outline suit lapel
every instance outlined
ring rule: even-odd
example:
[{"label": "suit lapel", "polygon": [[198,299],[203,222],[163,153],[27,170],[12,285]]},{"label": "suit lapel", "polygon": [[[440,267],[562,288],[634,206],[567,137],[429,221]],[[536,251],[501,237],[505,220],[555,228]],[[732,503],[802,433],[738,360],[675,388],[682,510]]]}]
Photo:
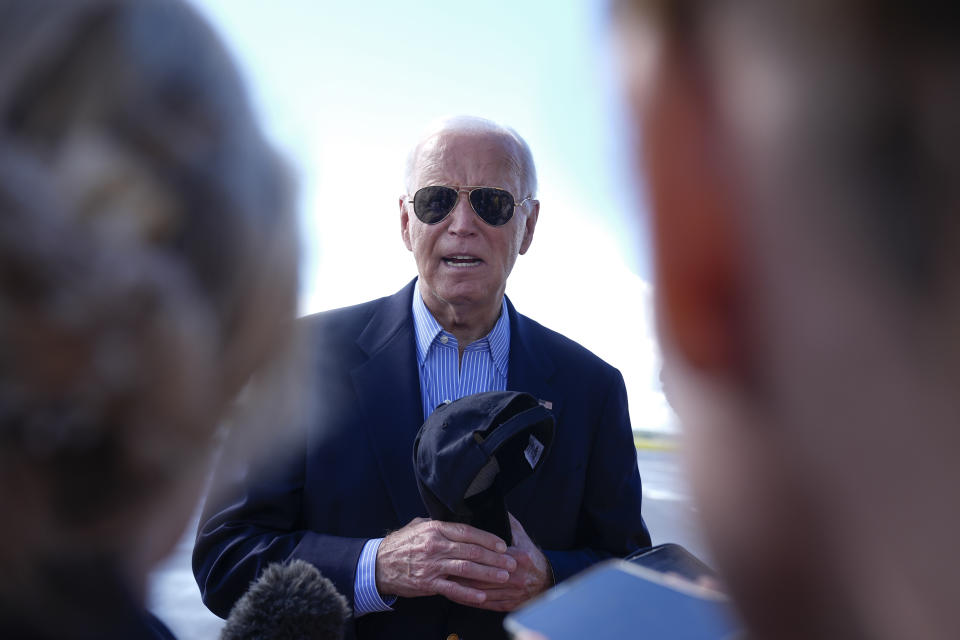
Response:
[{"label": "suit lapel", "polygon": [[[510,318],[511,336],[507,390],[524,391],[547,403],[557,420],[557,428],[559,431],[563,400],[550,382],[555,366],[540,339],[542,329],[532,321],[516,312],[511,302],[507,298],[507,307]],[[532,496],[541,474],[538,472],[513,488],[506,497],[507,508],[522,522],[525,508]]]},{"label": "suit lapel", "polygon": [[351,372],[370,443],[376,455],[383,483],[389,495],[401,526],[418,516],[425,516],[426,512],[419,494],[412,461],[412,447],[415,436],[423,421],[423,415],[412,318],[410,308],[415,280],[398,293],[386,299],[359,336],[357,344],[370,358]]}]

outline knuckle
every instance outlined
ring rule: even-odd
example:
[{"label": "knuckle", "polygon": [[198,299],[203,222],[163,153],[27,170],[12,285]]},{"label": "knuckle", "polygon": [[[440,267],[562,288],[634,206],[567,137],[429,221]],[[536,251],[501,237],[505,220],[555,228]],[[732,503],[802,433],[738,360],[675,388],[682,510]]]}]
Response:
[{"label": "knuckle", "polygon": [[446,546],[443,541],[434,536],[430,536],[425,541],[424,548],[428,554],[433,556],[438,555],[444,551],[444,547]]},{"label": "knuckle", "polygon": [[425,567],[421,566],[417,566],[411,570],[411,576],[415,583],[425,583],[429,582],[430,578],[427,571]]}]

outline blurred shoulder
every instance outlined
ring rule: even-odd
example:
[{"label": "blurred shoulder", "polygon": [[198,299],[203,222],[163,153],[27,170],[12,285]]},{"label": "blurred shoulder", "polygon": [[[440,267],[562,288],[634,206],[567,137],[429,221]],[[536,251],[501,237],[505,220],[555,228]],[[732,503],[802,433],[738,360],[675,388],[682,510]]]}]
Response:
[{"label": "blurred shoulder", "polygon": [[358,334],[390,296],[389,296],[353,305],[320,312],[302,317],[299,321],[302,330],[312,337],[319,338],[326,336],[334,337],[346,334]]},{"label": "blurred shoulder", "polygon": [[352,342],[369,329],[372,335],[380,336],[394,334],[408,319],[412,325],[411,301],[415,279],[396,293],[359,304],[316,313],[300,319],[300,329],[310,340],[321,343],[341,344],[348,340]]}]

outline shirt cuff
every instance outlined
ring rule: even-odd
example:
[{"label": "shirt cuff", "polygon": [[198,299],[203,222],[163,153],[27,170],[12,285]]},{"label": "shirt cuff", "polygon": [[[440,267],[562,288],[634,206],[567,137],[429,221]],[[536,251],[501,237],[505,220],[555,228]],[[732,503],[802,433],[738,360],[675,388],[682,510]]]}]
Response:
[{"label": "shirt cuff", "polygon": [[368,613],[392,611],[391,605],[396,602],[397,596],[388,596],[385,600],[378,592],[376,586],[376,559],[378,550],[383,538],[369,539],[365,544],[359,557],[356,574],[354,593],[354,613],[357,618]]}]

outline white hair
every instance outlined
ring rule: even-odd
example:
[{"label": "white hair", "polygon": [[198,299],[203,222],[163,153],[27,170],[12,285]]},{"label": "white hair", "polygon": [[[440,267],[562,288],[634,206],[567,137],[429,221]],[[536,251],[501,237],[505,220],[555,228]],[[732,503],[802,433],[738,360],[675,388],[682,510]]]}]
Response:
[{"label": "white hair", "polygon": [[405,168],[404,183],[408,193],[413,193],[421,149],[426,141],[444,132],[484,132],[509,140],[513,146],[513,154],[516,160],[518,170],[525,193],[515,194],[519,199],[537,196],[537,175],[532,153],[526,141],[513,129],[488,119],[475,116],[458,115],[441,118],[433,122],[420,137],[408,155]]}]

